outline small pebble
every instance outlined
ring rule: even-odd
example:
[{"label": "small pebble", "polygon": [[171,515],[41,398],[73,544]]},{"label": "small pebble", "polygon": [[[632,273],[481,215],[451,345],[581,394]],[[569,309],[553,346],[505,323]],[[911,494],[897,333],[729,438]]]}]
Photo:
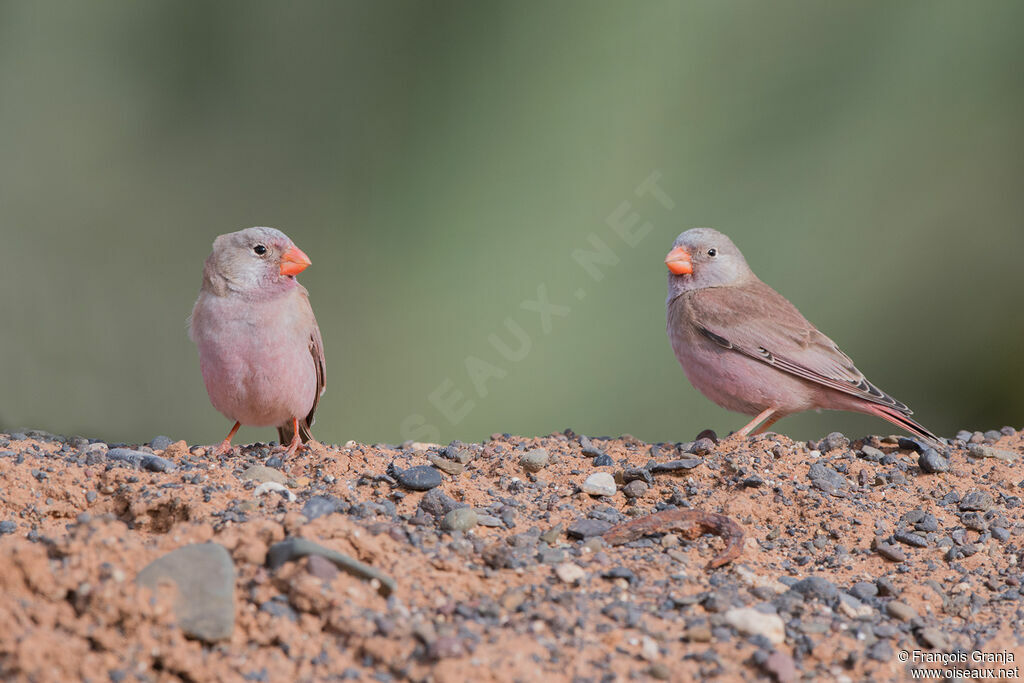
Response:
[{"label": "small pebble", "polygon": [[716,443],[713,439],[706,437],[699,437],[690,448],[688,452],[698,455],[706,455],[710,454],[714,451]]},{"label": "small pebble", "polygon": [[704,461],[699,458],[689,458],[669,461],[665,462],[650,464],[647,469],[652,473],[671,473],[685,470],[689,470],[701,465]]},{"label": "small pebble", "polygon": [[894,534],[894,539],[899,542],[908,545],[921,548],[929,546],[926,538],[918,534],[907,531],[899,531]]},{"label": "small pebble", "polygon": [[976,490],[968,493],[962,498],[959,504],[960,511],[986,511],[993,507],[994,503],[993,497],[988,492]]},{"label": "small pebble", "polygon": [[971,457],[978,458],[994,458],[1012,463],[1019,457],[1019,454],[1008,450],[1000,449],[985,445],[975,443],[968,446],[968,453]]},{"label": "small pebble", "polygon": [[905,603],[898,601],[890,601],[886,607],[887,613],[891,616],[902,621],[909,621],[918,617],[918,613],[910,606]]},{"label": "small pebble", "polygon": [[634,480],[626,484],[622,489],[625,496],[630,499],[638,499],[643,497],[647,492],[649,488],[648,484],[641,480]]},{"label": "small pebble", "polygon": [[462,474],[465,469],[465,465],[459,462],[445,458],[439,456],[431,453],[426,457],[432,466],[452,476],[456,476]]},{"label": "small pebble", "polygon": [[582,490],[589,495],[598,496],[611,496],[615,494],[616,490],[616,485],[613,475],[607,472],[598,472],[588,476],[581,486]]},{"label": "small pebble", "polygon": [[748,635],[762,635],[774,644],[781,644],[785,639],[785,624],[778,614],[768,614],[753,608],[733,608],[724,613],[725,621],[739,632]]},{"label": "small pebble", "polygon": [[153,438],[149,445],[155,451],[162,451],[172,444],[174,442],[171,438],[161,435]]},{"label": "small pebble", "polygon": [[877,553],[886,559],[898,563],[905,562],[907,558],[904,552],[896,546],[886,543],[878,543],[875,549]]},{"label": "small pebble", "polygon": [[242,480],[251,480],[258,483],[273,482],[284,485],[287,480],[286,475],[279,470],[262,465],[252,465],[245,470],[241,475]]},{"label": "small pebble", "polygon": [[928,473],[936,473],[947,472],[950,466],[948,460],[932,448],[929,448],[919,455],[918,463],[922,471]]},{"label": "small pebble", "polygon": [[801,594],[807,598],[815,598],[828,601],[838,597],[839,591],[835,584],[824,578],[816,576],[811,576],[797,582],[791,586],[791,590]]},{"label": "small pebble", "polygon": [[431,466],[421,465],[402,470],[395,468],[395,477],[399,484],[405,488],[417,491],[426,491],[434,488],[438,486],[442,483],[442,478],[440,472]]},{"label": "small pebble", "polygon": [[583,455],[590,457],[596,457],[600,455],[605,455],[604,451],[594,445],[588,437],[581,435],[579,439]]},{"label": "small pebble", "polygon": [[546,449],[540,448],[528,451],[520,457],[520,464],[526,471],[535,473],[540,471],[549,464],[549,455]]},{"label": "small pebble", "polygon": [[879,591],[875,584],[868,582],[858,582],[851,587],[850,594],[862,601],[876,597]]},{"label": "small pebble", "polygon": [[581,518],[573,522],[566,530],[567,535],[572,538],[579,539],[585,539],[602,535],[612,527],[612,524],[608,522],[594,519]]},{"label": "small pebble", "polygon": [[586,573],[584,569],[578,565],[572,562],[566,562],[555,567],[555,573],[562,582],[572,584],[577,583],[585,577]]},{"label": "small pebble", "polygon": [[478,515],[473,509],[468,507],[454,509],[445,515],[442,521],[442,528],[451,531],[465,531],[477,525],[478,521]]},{"label": "small pebble", "polygon": [[928,647],[941,652],[948,652],[951,647],[951,641],[948,635],[936,628],[923,628],[920,633],[920,637]]}]

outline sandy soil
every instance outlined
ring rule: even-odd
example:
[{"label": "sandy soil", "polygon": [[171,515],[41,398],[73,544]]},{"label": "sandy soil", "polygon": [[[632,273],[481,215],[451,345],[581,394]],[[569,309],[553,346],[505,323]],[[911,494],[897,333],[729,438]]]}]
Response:
[{"label": "sandy soil", "polygon": [[[582,439],[571,432],[536,438],[495,435],[483,444],[315,446],[284,463],[263,443],[242,447],[231,456],[213,457],[205,448],[158,440],[129,457],[103,443],[36,432],[0,434],[0,591],[0,677],[36,681],[293,680],[532,681],[695,680],[906,680],[915,661],[901,662],[900,652],[946,653],[952,668],[1018,668],[1024,656],[1024,599],[1022,588],[1024,437],[1007,428],[1003,434],[960,434],[945,471],[924,473],[912,443],[889,437],[848,442],[838,434],[813,445],[770,434],[753,440],[650,445],[625,437]],[[178,548],[213,542],[227,550],[234,571],[219,618],[226,637],[205,636],[184,625],[182,595],[173,582],[146,589],[134,580],[145,566]],[[712,571],[704,567],[725,545],[714,535],[660,532],[614,548],[595,536],[609,527],[672,506],[724,513],[742,526],[746,536],[738,559]],[[395,582],[358,577],[317,555],[268,564],[269,548],[286,538],[304,538],[370,566]],[[589,476],[600,471],[616,478],[615,494],[597,497],[580,490]],[[427,492],[409,489],[410,476],[428,485],[436,470],[441,483]]]}]

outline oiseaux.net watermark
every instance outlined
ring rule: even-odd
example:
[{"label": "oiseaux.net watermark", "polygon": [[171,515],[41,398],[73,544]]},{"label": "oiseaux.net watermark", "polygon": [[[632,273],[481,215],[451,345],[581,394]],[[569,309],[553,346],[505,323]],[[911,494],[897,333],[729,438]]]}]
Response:
[{"label": "oiseaux.net watermark", "polygon": [[[515,310],[505,317],[499,329],[487,335],[488,349],[464,356],[462,372],[444,377],[426,397],[434,420],[423,413],[414,413],[402,420],[398,430],[404,440],[437,442],[441,434],[437,418],[454,427],[461,423],[490,392],[492,383],[508,376],[510,368],[526,359],[533,348],[538,329],[542,336],[550,335],[555,327],[555,320],[570,315],[574,306],[569,296],[554,301],[545,282],[537,283],[536,298],[523,300]],[[587,236],[587,244],[571,251],[569,258],[580,270],[581,284],[570,296],[577,301],[582,301],[588,293],[586,286],[604,280],[607,270],[620,264],[620,250],[636,248],[654,229],[653,222],[675,207],[675,203],[659,183],[663,174],[655,170],[633,188],[631,197],[622,200],[608,215],[601,233],[594,232]]]},{"label": "oiseaux.net watermark", "polygon": [[989,651],[977,650],[971,651],[959,650],[952,652],[934,652],[919,650],[900,650],[897,656],[899,661],[911,664],[910,672],[912,680],[997,680],[1020,679],[1020,668],[1015,663],[1015,654],[1009,650]]}]

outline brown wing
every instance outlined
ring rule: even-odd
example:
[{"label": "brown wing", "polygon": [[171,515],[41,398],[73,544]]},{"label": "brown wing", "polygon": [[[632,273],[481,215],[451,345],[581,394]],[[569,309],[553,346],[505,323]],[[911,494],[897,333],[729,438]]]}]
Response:
[{"label": "brown wing", "polygon": [[833,341],[808,322],[792,304],[769,286],[759,280],[742,286],[709,288],[693,292],[688,302],[696,325],[702,334],[724,348],[734,350],[796,376],[878,404],[890,407],[906,415],[913,414],[909,408],[870,383]]},{"label": "brown wing", "polygon": [[313,322],[313,327],[309,347],[314,363],[316,374],[317,389],[313,404],[305,420],[307,431],[314,421],[314,414],[318,406],[319,401],[326,388],[326,368],[322,337],[317,323],[314,317]]},{"label": "brown wing", "polygon": [[[309,347],[316,375],[316,391],[313,403],[308,414],[304,419],[299,421],[299,434],[303,443],[308,442],[312,437],[310,428],[314,422],[314,415],[318,406],[320,398],[326,390],[326,367],[322,336],[308,300],[308,293],[304,288],[300,288],[302,293],[301,299],[308,311],[312,326],[309,342]],[[292,424],[288,424],[278,427],[279,439],[282,444],[290,442],[293,436]]]}]

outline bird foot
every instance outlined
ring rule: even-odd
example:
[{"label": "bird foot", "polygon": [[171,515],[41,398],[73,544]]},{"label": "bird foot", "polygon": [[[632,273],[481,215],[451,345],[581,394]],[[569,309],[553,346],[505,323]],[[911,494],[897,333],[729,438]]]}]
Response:
[{"label": "bird foot", "polygon": [[296,434],[282,455],[282,459],[286,460],[297,454],[300,449],[305,447],[296,431]]},{"label": "bird foot", "polygon": [[233,454],[234,450],[234,446],[227,440],[225,440],[212,450],[212,455],[217,456],[223,456]]}]

